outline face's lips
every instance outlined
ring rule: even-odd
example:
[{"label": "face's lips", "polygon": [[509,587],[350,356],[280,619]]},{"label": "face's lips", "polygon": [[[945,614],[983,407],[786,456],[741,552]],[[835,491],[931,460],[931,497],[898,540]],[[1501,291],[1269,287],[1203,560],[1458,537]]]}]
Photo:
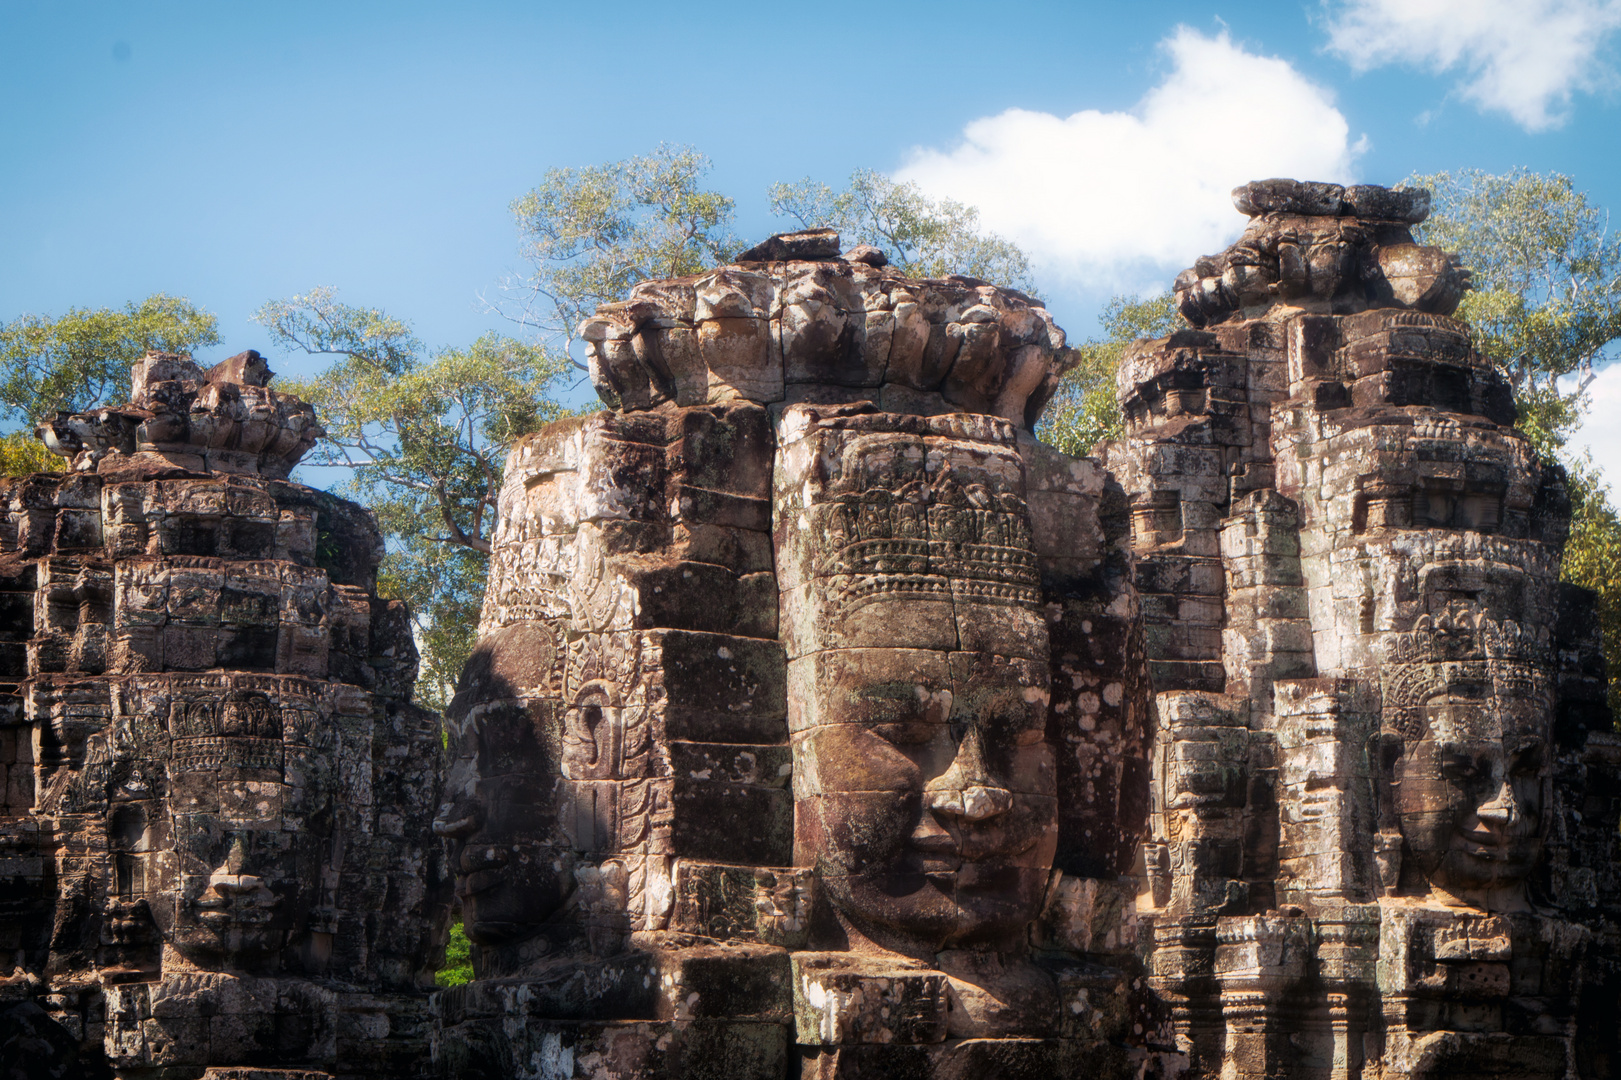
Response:
[{"label": "face's lips", "polygon": [[507,848],[490,845],[468,845],[462,849],[460,860],[460,869],[465,874],[472,874],[477,872],[506,866],[511,860],[511,852]]},{"label": "face's lips", "polygon": [[457,883],[456,896],[463,898],[474,896],[492,889],[504,883],[505,876],[500,869],[474,871],[466,875]]},{"label": "face's lips", "polygon": [[211,929],[222,929],[235,925],[249,926],[267,923],[274,919],[280,900],[273,895],[266,897],[223,897],[212,892],[192,901],[191,906],[198,921]]}]

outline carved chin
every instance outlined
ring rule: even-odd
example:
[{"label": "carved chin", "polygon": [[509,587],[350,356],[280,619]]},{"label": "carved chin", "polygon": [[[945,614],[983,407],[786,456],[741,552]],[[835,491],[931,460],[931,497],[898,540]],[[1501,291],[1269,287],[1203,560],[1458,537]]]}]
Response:
[{"label": "carved chin", "polygon": [[521,882],[486,871],[457,880],[457,893],[461,908],[464,930],[470,941],[483,945],[496,945],[521,940],[531,935],[556,912],[566,897],[560,894],[558,881]]},{"label": "carved chin", "polygon": [[1510,844],[1487,847],[1460,842],[1444,853],[1437,863],[1431,878],[1437,885],[1454,890],[1494,889],[1514,886],[1523,883],[1537,864],[1543,846],[1536,839],[1523,839]]},{"label": "carved chin", "polygon": [[994,941],[1019,932],[1037,917],[1048,872],[1039,868],[983,862],[966,864],[954,871],[931,873],[898,869],[877,869],[846,876],[823,876],[834,903],[859,923],[895,931],[934,946],[965,945]]}]

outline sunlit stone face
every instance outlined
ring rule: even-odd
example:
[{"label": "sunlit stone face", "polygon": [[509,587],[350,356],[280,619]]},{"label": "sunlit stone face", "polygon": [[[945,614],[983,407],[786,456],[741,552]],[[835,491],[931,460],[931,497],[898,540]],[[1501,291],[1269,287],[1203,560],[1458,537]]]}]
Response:
[{"label": "sunlit stone face", "polygon": [[1519,890],[1542,856],[1542,814],[1550,769],[1546,716],[1520,715],[1501,706],[1491,673],[1494,663],[1434,664],[1435,688],[1422,704],[1423,733],[1408,742],[1396,770],[1397,805],[1406,846],[1431,884],[1463,896]]},{"label": "sunlit stone face", "polygon": [[846,419],[847,427],[816,429],[778,453],[778,558],[789,652],[789,707],[795,754],[796,862],[815,865],[829,896],[856,929],[882,940],[901,938],[932,947],[999,941],[1017,933],[1036,916],[1054,855],[1057,827],[1053,750],[1046,737],[1047,643],[1022,492],[1022,466],[1002,426],[980,418],[916,418],[879,414]]},{"label": "sunlit stone face", "polygon": [[863,924],[886,927],[939,945],[993,940],[1017,931],[1034,917],[1053,857],[1056,823],[1052,749],[1045,741],[1045,690],[1035,665],[1016,661],[986,664],[971,687],[956,677],[989,659],[981,654],[920,654],[914,650],[873,648],[851,651],[832,662],[845,670],[824,670],[824,721],[796,743],[796,760],[807,767],[798,804],[801,844],[815,848],[816,863],[833,900]]},{"label": "sunlit stone face", "polygon": [[1391,797],[1407,855],[1432,889],[1492,909],[1524,906],[1526,882],[1541,861],[1544,844],[1543,811],[1550,781],[1554,678],[1547,627],[1520,621],[1530,612],[1553,609],[1551,575],[1497,561],[1439,559],[1425,565],[1417,578],[1422,609],[1411,632],[1387,635],[1382,673],[1384,729],[1400,738],[1401,754],[1393,761]]}]

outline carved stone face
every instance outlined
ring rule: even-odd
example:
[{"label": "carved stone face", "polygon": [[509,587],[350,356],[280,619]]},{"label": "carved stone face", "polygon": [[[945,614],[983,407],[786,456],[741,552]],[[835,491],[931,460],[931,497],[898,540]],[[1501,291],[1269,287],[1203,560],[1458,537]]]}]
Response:
[{"label": "carved stone face", "polygon": [[[950,430],[942,419],[937,437],[838,430],[817,432],[779,457],[779,550],[788,638],[790,719],[795,738],[796,862],[816,864],[827,893],[855,928],[880,940],[900,938],[931,947],[997,941],[1021,931],[1037,914],[1057,843],[1053,749],[1046,740],[1048,689],[1045,624],[1035,609],[1035,571],[1018,457],[1008,445]],[[879,415],[862,419],[879,428],[917,419]],[[832,477],[815,473],[833,459],[841,464]]]},{"label": "carved stone face", "polygon": [[1542,856],[1542,812],[1549,773],[1548,728],[1533,716],[1518,716],[1498,704],[1500,689],[1490,677],[1494,663],[1436,664],[1436,687],[1423,703],[1423,732],[1417,739],[1409,739],[1396,768],[1396,804],[1407,848],[1430,883],[1450,893],[1468,897],[1520,889]]},{"label": "carved stone face", "polygon": [[152,901],[152,914],[164,939],[189,959],[205,967],[266,964],[290,944],[322,923],[317,910],[328,882],[338,777],[328,725],[318,709],[277,704],[263,693],[233,689],[212,698],[198,696],[170,703],[171,745],[166,799],[166,849],[158,857],[168,868],[173,891]]},{"label": "carved stone face", "polygon": [[825,667],[823,721],[797,745],[797,760],[813,765],[798,806],[807,819],[802,841],[814,840],[823,880],[836,904],[862,922],[940,944],[993,940],[1018,930],[1034,917],[1054,854],[1056,812],[1052,749],[1045,741],[1046,691],[1037,665],[965,653],[939,654],[876,648],[851,651]]},{"label": "carved stone face", "polygon": [[552,638],[543,624],[512,626],[486,636],[467,666],[462,691],[450,711],[452,762],[446,786],[448,799],[434,824],[435,832],[450,840],[450,860],[466,932],[472,941],[490,946],[530,936],[553,916],[573,889],[575,856],[564,839],[559,816],[559,747],[556,725],[547,722],[553,702],[532,697],[545,682],[555,660]]},{"label": "carved stone face", "polygon": [[178,814],[171,821],[180,886],[174,907],[157,918],[168,942],[194,962],[220,958],[244,962],[260,960],[283,949],[297,930],[306,929],[315,900],[327,836],[307,830],[285,831],[279,814],[272,820],[250,820],[210,814]]},{"label": "carved stone face", "polygon": [[551,917],[573,890],[574,854],[559,841],[556,807],[557,766],[540,741],[528,710],[513,703],[500,702],[478,707],[455,728],[459,759],[448,784],[456,796],[435,822],[435,831],[451,840],[450,856],[466,934],[476,943],[490,945],[526,938]]}]

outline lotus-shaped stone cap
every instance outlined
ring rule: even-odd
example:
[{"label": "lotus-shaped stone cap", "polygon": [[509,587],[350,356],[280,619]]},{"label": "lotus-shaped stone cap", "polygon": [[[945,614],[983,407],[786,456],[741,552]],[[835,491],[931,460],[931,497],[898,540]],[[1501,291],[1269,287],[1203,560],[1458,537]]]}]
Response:
[{"label": "lotus-shaped stone cap", "polygon": [[1275,179],[1249,183],[1233,190],[1235,206],[1253,219],[1238,242],[1220,254],[1202,258],[1176,278],[1175,293],[1180,312],[1193,326],[1202,327],[1226,321],[1268,317],[1273,311],[1353,314],[1372,308],[1396,307],[1450,316],[1468,287],[1470,273],[1439,248],[1415,244],[1410,227],[1428,217],[1431,196],[1425,189],[1390,189],[1369,185],[1354,186]]},{"label": "lotus-shaped stone cap", "polygon": [[38,426],[38,434],[51,451],[69,459],[73,471],[107,473],[181,471],[191,473],[232,473],[284,478],[323,433],[312,407],[297,397],[272,391],[267,385],[273,374],[260,354],[250,349],[204,371],[186,355],[149,353],[132,367],[131,402],[122,406],[97,408],[78,414],[61,413]]},{"label": "lotus-shaped stone cap", "polygon": [[601,306],[579,329],[587,345],[592,380],[605,400],[624,410],[646,409],[668,401],[683,406],[743,400],[764,404],[873,402],[885,411],[929,415],[951,412],[991,413],[1032,429],[1072,359],[1063,334],[1037,299],[969,277],[911,279],[888,265],[882,253],[864,245],[838,257],[839,236],[827,229],[776,236],[744,254],[736,262],[695,276],[638,283],[626,301]]}]

